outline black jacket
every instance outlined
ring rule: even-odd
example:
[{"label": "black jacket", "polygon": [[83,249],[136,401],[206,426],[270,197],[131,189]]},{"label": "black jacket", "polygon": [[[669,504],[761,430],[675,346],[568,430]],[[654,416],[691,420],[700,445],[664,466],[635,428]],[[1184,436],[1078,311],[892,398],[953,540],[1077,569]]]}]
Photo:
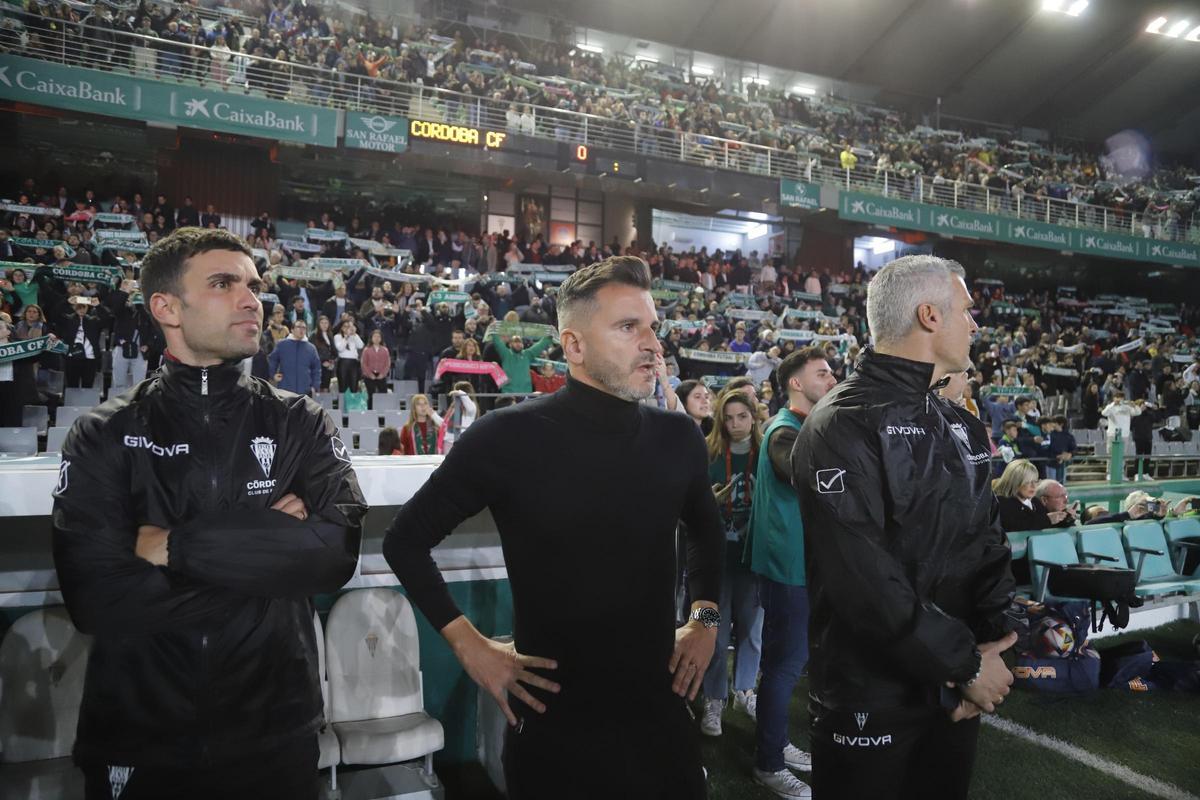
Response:
[{"label": "black jacket", "polygon": [[1045,508],[1039,500],[1035,498],[1031,500],[1032,508],[1026,507],[1018,497],[997,497],[998,502],[1001,524],[1005,532],[1016,532],[1042,530],[1054,527]]},{"label": "black jacket", "polygon": [[101,359],[103,348],[101,344],[102,333],[111,323],[111,315],[103,304],[96,307],[95,313],[90,312],[81,319],[77,313],[73,312],[61,317],[59,322],[55,327],[55,334],[70,348],[75,342],[80,324],[84,326],[84,336],[91,343],[94,359]]},{"label": "black jacket", "polygon": [[[211,765],[278,746],[279,742],[316,731],[322,721],[322,706],[310,596],[337,590],[354,574],[366,506],[336,426],[315,402],[242,375],[240,362],[202,369],[167,361],[160,374],[79,418],[66,439],[53,509],[53,553],[64,600],[76,627],[95,637],[88,666],[75,747],[77,762],[179,768]],[[135,555],[135,539],[142,523],[169,529],[169,566],[157,567]],[[304,522],[269,507],[290,491],[302,498],[310,514]]]},{"label": "black jacket", "polygon": [[853,374],[821,399],[801,429],[792,456],[793,485],[797,488],[804,525],[810,613],[810,693],[821,705],[861,711],[957,704],[958,698],[942,691],[943,683],[971,680],[980,665],[975,643],[999,639],[1009,627],[1006,615],[1014,590],[1010,550],[1000,524],[990,481],[990,450],[984,423],[930,390],[934,366],[866,351]]}]

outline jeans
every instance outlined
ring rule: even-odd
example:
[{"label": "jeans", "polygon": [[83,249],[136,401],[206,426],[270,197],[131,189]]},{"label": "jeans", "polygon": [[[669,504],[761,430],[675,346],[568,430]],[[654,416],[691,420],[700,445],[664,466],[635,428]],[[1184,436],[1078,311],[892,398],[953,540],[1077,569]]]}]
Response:
[{"label": "jeans", "polygon": [[787,730],[790,699],[808,659],[808,634],[809,600],[806,586],[791,586],[763,577],[760,581],[760,593],[764,614],[762,632],[762,673],[757,700],[756,717],[756,768],[768,772],[777,772],[785,767],[783,751],[789,739]]},{"label": "jeans", "polygon": [[126,358],[122,353],[120,347],[115,347],[112,352],[112,378],[111,393],[119,393],[118,390],[122,390],[136,385],[146,377],[146,361],[140,352],[134,358]]},{"label": "jeans", "polygon": [[718,604],[722,620],[718,632],[714,655],[707,668],[702,685],[705,698],[711,700],[728,698],[728,661],[726,654],[734,627],[738,634],[735,654],[734,689],[740,691],[754,688],[758,674],[761,649],[763,614],[759,601],[758,580],[756,575],[740,564],[741,543],[729,543],[730,553],[725,562],[725,570]]}]

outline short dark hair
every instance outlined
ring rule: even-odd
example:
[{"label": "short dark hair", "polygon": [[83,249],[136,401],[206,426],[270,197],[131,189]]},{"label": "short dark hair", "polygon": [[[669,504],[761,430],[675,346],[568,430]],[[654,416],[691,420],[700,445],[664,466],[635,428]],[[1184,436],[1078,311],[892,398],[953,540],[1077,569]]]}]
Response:
[{"label": "short dark hair", "polygon": [[811,361],[827,361],[827,354],[822,348],[815,346],[808,346],[795,351],[786,356],[776,369],[775,389],[786,397],[790,379],[795,373],[801,370]]},{"label": "short dark hair", "polygon": [[759,387],[755,385],[752,379],[743,375],[730,379],[721,390],[720,395],[730,394],[748,386],[754,389],[756,396]]},{"label": "short dark hair", "polygon": [[191,257],[215,250],[224,250],[241,253],[252,258],[251,250],[241,239],[226,230],[185,227],[176,230],[153,245],[142,260],[140,275],[143,295],[148,299],[157,293],[181,294],[181,281],[187,262]]},{"label": "short dark hair", "polygon": [[590,314],[594,309],[594,297],[601,288],[616,282],[649,291],[651,287],[651,278],[648,265],[641,258],[632,256],[614,256],[580,269],[567,278],[559,290],[558,311],[561,326],[574,313]]},{"label": "short dark hair", "polygon": [[400,449],[400,436],[398,430],[392,426],[387,426],[379,431],[377,443],[377,450],[379,455],[392,455],[395,450]]}]

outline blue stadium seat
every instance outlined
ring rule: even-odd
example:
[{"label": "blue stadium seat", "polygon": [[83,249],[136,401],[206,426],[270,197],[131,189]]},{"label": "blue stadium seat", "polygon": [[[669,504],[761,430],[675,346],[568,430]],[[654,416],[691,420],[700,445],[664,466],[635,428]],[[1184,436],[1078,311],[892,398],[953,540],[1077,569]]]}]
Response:
[{"label": "blue stadium seat", "polygon": [[55,426],[48,429],[47,436],[46,453],[60,453],[67,434],[70,428],[59,427]]},{"label": "blue stadium seat", "polygon": [[1144,586],[1146,595],[1162,595],[1180,592],[1200,592],[1200,579],[1191,579],[1177,573],[1172,557],[1172,550],[1161,525],[1156,519],[1126,523],[1123,533],[1130,561],[1137,571],[1139,593]]},{"label": "blue stadium seat", "polygon": [[[1183,565],[1186,560],[1188,548],[1182,540],[1190,539],[1200,543],[1200,517],[1187,517],[1166,522],[1164,526],[1169,546],[1174,547],[1177,551],[1174,562],[1177,572],[1183,573]],[[1198,567],[1187,577],[1200,577],[1200,567]]]},{"label": "blue stadium seat", "polygon": [[1035,599],[1041,603],[1047,598],[1048,566],[1057,565],[1072,565],[1080,563],[1075,544],[1074,536],[1066,531],[1031,536],[1027,542],[1027,552],[1030,565],[1030,571],[1035,589]]},{"label": "blue stadium seat", "polygon": [[100,404],[100,400],[101,390],[97,388],[66,388],[63,395],[64,405],[89,408]]}]

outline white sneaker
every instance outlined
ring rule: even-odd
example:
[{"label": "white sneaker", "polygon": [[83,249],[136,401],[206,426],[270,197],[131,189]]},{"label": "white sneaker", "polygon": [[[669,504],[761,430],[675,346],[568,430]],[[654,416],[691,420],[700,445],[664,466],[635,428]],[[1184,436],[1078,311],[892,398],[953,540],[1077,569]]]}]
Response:
[{"label": "white sneaker", "polygon": [[799,749],[789,742],[785,747],[783,753],[785,764],[792,769],[806,772],[811,771],[812,767],[811,755]]},{"label": "white sneaker", "polygon": [[704,710],[700,725],[701,733],[708,736],[716,737],[722,734],[721,718],[725,701],[720,699],[706,699],[704,703]]},{"label": "white sneaker", "polygon": [[749,718],[756,720],[756,704],[757,698],[756,693],[752,690],[747,690],[743,691],[734,691],[732,704],[735,709],[742,709],[751,717]]},{"label": "white sneaker", "polygon": [[786,768],[774,773],[765,772],[754,767],[754,777],[757,782],[776,793],[779,797],[800,800],[811,800],[812,796],[811,788],[797,778]]}]

